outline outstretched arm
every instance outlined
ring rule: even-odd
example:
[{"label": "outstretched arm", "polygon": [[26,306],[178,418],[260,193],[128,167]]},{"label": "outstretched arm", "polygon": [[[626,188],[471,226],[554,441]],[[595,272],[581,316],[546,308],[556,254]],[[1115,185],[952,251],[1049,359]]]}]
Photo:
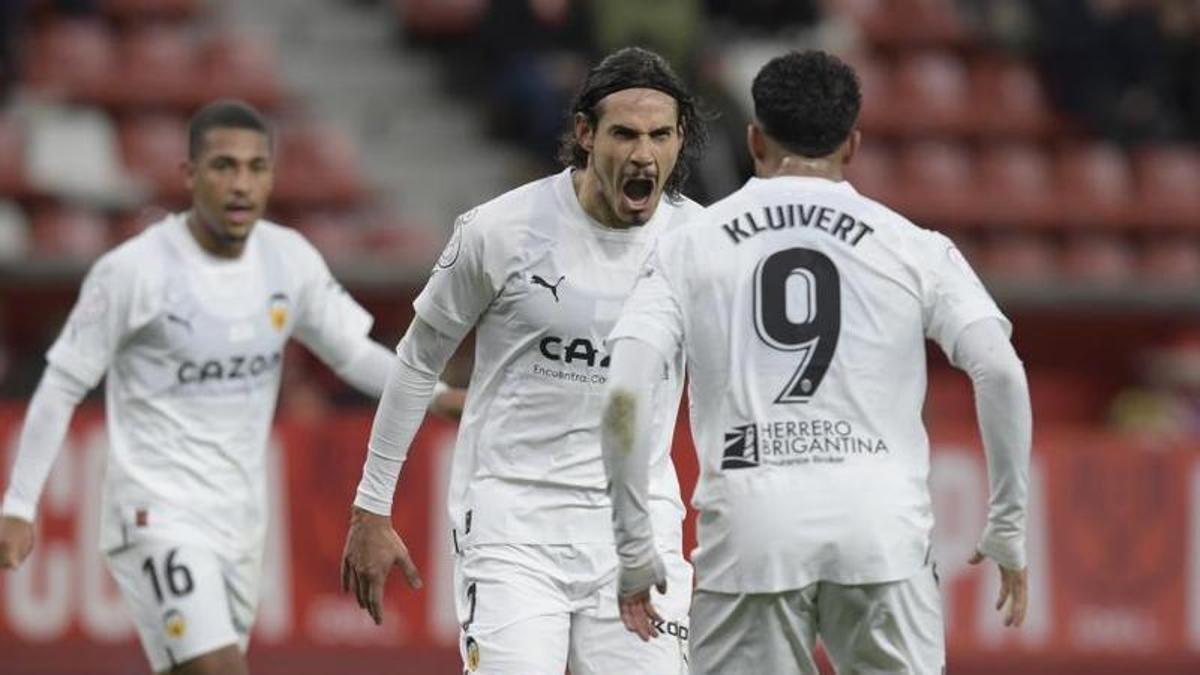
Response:
[{"label": "outstretched arm", "polygon": [[655,548],[653,530],[648,506],[649,474],[653,437],[651,405],[658,375],[665,367],[664,359],[654,347],[640,340],[627,338],[615,340],[601,430],[601,444],[613,511],[613,527],[620,564],[618,587],[622,622],[645,641],[658,634],[652,622],[661,619],[650,602],[650,587],[656,587],[665,593],[666,583],[663,563]]},{"label": "outstretched arm", "polygon": [[387,576],[393,565],[401,567],[412,587],[419,588],[421,584],[419,574],[402,541],[392,528],[390,518],[393,493],[410,444],[423,419],[439,374],[457,347],[460,340],[443,335],[419,317],[413,321],[398,347],[396,357],[391,361],[386,382],[372,428],[363,476],[358,488],[342,563],[342,590],[353,590],[360,605],[369,612],[377,624],[382,622],[382,596]]},{"label": "outstretched arm", "polygon": [[18,445],[16,460],[13,466],[9,486],[4,498],[0,523],[0,569],[17,567],[31,552],[33,544],[33,526],[37,505],[47,477],[60,450],[70,421],[76,408],[89,389],[87,385],[54,365],[49,365],[43,375],[28,408]]},{"label": "outstretched arm", "polygon": [[971,562],[976,565],[986,557],[995,561],[1000,567],[1002,586],[997,610],[1010,600],[1005,625],[1019,626],[1024,619],[1027,597],[1025,542],[1032,418],[1028,387],[1024,370],[999,321],[985,318],[964,329],[955,346],[955,364],[969,375],[972,380],[980,429],[987,458],[990,494],[987,525]]}]

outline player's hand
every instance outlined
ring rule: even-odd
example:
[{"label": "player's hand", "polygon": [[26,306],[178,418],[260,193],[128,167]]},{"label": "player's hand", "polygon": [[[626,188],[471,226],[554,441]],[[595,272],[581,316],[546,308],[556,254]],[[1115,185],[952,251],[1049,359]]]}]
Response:
[{"label": "player's hand", "polygon": [[631,568],[620,567],[618,581],[618,600],[622,622],[628,630],[638,635],[644,642],[660,635],[656,625],[661,625],[663,620],[651,602],[651,587],[656,588],[661,594],[666,594],[667,586],[665,570],[661,559],[655,554],[648,563]]},{"label": "player's hand", "polygon": [[[659,632],[655,625],[664,622],[651,602],[650,588],[627,595],[622,595],[619,599],[620,612],[622,621],[626,628],[644,641],[657,637]],[[659,592],[665,594],[667,587],[667,583],[664,579],[655,586]]]},{"label": "player's hand", "polygon": [[0,520],[0,569],[16,569],[28,556],[32,550],[34,542],[34,529],[33,524],[26,520],[10,516],[2,516]]},{"label": "player's hand", "polygon": [[[1008,606],[1004,622],[1005,626],[1018,627],[1022,625],[1026,614],[1028,589],[1026,568],[1014,569],[997,564],[1001,577],[1001,588],[995,607],[998,611],[1002,611],[1007,600]],[[976,565],[982,562],[986,556],[981,552],[977,550],[969,561],[970,565]]]},{"label": "player's hand", "polygon": [[350,591],[354,593],[359,606],[367,611],[378,626],[382,623],[382,601],[386,580],[393,566],[401,567],[410,586],[414,589],[419,589],[423,586],[419,573],[399,535],[393,530],[389,517],[378,515],[354,506],[341,565],[341,585],[343,592]]},{"label": "player's hand", "polygon": [[462,388],[450,387],[435,396],[430,403],[429,411],[438,416],[456,422],[460,421],[464,409],[467,390]]}]

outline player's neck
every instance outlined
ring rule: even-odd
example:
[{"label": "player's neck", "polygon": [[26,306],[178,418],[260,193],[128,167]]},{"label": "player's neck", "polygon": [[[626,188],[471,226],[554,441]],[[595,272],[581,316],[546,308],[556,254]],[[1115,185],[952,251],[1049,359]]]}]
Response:
[{"label": "player's neck", "polygon": [[843,162],[840,156],[834,155],[825,157],[813,158],[790,154],[780,156],[775,162],[761,167],[760,177],[767,178],[785,176],[814,177],[837,182],[844,180],[843,167]]},{"label": "player's neck", "polygon": [[187,228],[201,249],[212,256],[227,259],[235,259],[241,256],[245,248],[245,240],[224,238],[217,235],[212,228],[202,223],[195,211],[190,211],[186,219]]}]

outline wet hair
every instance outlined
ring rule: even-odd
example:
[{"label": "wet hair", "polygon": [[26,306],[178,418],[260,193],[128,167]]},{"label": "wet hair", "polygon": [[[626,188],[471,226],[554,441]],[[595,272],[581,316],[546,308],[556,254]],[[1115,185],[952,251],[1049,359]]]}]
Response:
[{"label": "wet hair", "polygon": [[[569,113],[572,118],[579,113],[584,114],[593,130],[597,127],[601,115],[600,102],[609,95],[626,89],[639,88],[653,89],[669,95],[676,101],[678,126],[682,133],[682,145],[674,170],[663,186],[669,199],[676,200],[682,196],[681,190],[702,154],[707,141],[707,130],[696,100],[688,91],[683,82],[663,57],[647,49],[636,47],[627,47],[612,53],[590,70],[571,104]],[[587,166],[588,152],[578,144],[572,125],[561,138],[558,158],[564,165],[582,169]]]},{"label": "wet hair", "polygon": [[219,128],[245,129],[260,132],[271,141],[271,133],[269,125],[259,111],[246,102],[233,99],[220,99],[206,105],[194,114],[189,122],[188,139],[188,147],[189,159],[196,160],[203,151],[207,131]]},{"label": "wet hair", "polygon": [[752,83],[752,93],[757,121],[764,131],[788,150],[810,158],[824,157],[833,153],[849,136],[855,125],[861,106],[861,92],[858,79],[852,68],[838,58],[822,51],[791,51],[773,59],[760,70]]}]

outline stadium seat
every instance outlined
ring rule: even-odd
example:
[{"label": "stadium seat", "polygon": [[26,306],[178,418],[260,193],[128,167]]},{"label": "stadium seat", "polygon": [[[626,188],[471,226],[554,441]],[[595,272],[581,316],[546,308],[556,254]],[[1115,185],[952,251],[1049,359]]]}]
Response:
[{"label": "stadium seat", "polygon": [[1094,285],[1113,286],[1125,285],[1134,280],[1136,276],[1136,261],[1132,250],[1128,242],[1116,236],[1096,234],[1074,236],[1066,243],[1061,260],[1062,276],[1073,281]]},{"label": "stadium seat", "polygon": [[1055,201],[1050,163],[1044,152],[1037,146],[1021,143],[1003,143],[988,146],[980,153],[978,161],[981,201],[989,206],[981,215],[984,224],[1003,227],[1039,227],[1051,224],[1055,214]]},{"label": "stadium seat", "polygon": [[89,261],[100,255],[109,246],[109,229],[106,220],[96,212],[57,204],[43,207],[35,211],[32,220],[33,255],[46,259],[64,259],[82,261]]},{"label": "stadium seat", "polygon": [[894,119],[889,110],[892,100],[890,92],[890,68],[883,60],[864,53],[846,55],[846,60],[855,70],[860,82],[862,103],[858,122],[869,135],[875,132],[887,133],[893,131]]},{"label": "stadium seat", "polygon": [[869,42],[888,48],[921,47],[951,47],[965,44],[968,36],[960,19],[953,0],[834,0],[834,4],[861,26]]},{"label": "stadium seat", "polygon": [[391,0],[401,18],[405,31],[414,36],[424,38],[453,37],[461,37],[471,33],[482,17],[487,8],[488,0]]},{"label": "stadium seat", "polygon": [[1024,232],[1009,232],[1003,234],[983,248],[978,257],[977,271],[989,280],[1030,284],[1046,283],[1052,281],[1057,275],[1057,265],[1053,246],[1047,238],[1040,234]]},{"label": "stadium seat", "polygon": [[896,210],[924,225],[951,228],[960,228],[973,225],[982,207],[977,197],[977,185],[973,166],[969,152],[959,144],[943,141],[919,141],[903,146],[898,155],[896,169],[898,191],[893,198]]},{"label": "stadium seat", "polygon": [[26,184],[24,172],[24,164],[25,142],[20,123],[13,115],[0,113],[0,195],[19,196],[26,190]]},{"label": "stadium seat", "polygon": [[120,129],[120,144],[125,167],[133,174],[148,181],[158,199],[174,205],[181,205],[188,197],[181,165],[187,158],[187,124],[181,117],[159,113],[133,116],[122,123]]},{"label": "stadium seat", "polygon": [[997,135],[1024,137],[1041,137],[1053,129],[1055,120],[1039,77],[1029,65],[1017,60],[988,59],[975,64],[970,69],[972,112],[970,116],[975,125],[974,131]]},{"label": "stadium seat", "polygon": [[106,103],[110,89],[109,84],[117,73],[117,45],[108,28],[100,20],[75,19],[53,21],[33,36],[29,53],[25,60],[25,82],[45,96]]},{"label": "stadium seat", "polygon": [[242,99],[262,109],[277,108],[284,100],[284,91],[273,49],[266,39],[247,35],[226,33],[218,35],[205,43],[201,49],[199,75],[199,95],[204,101],[224,97]]},{"label": "stadium seat", "polygon": [[1133,176],[1127,156],[1116,146],[1102,142],[1064,147],[1057,155],[1055,172],[1055,190],[1059,205],[1058,221],[1066,226],[1089,228],[1126,224],[1133,198]]},{"label": "stadium seat", "polygon": [[1180,146],[1159,146],[1140,149],[1134,154],[1137,181],[1137,199],[1132,215],[1139,224],[1154,227],[1200,229],[1200,152],[1194,149]]},{"label": "stadium seat", "polygon": [[893,69],[887,102],[888,116],[887,127],[911,134],[948,133],[961,133],[973,124],[970,112],[969,84],[966,67],[960,58],[948,52],[925,51],[908,55],[898,60]]},{"label": "stadium seat", "polygon": [[895,181],[892,155],[887,146],[877,141],[867,140],[859,149],[846,168],[846,176],[857,191],[883,203],[890,203]]},{"label": "stadium seat", "polygon": [[308,124],[285,130],[278,143],[279,150],[276,165],[276,177],[275,198],[289,207],[308,205],[330,205],[345,206],[354,203],[365,195],[366,186],[360,171],[356,149],[347,134],[342,130],[313,124]]},{"label": "stadium seat", "polygon": [[1191,236],[1161,240],[1156,240],[1147,245],[1140,259],[1140,275],[1149,285],[1193,288],[1200,285],[1200,241]]},{"label": "stadium seat", "polygon": [[150,25],[133,30],[126,34],[121,42],[120,58],[121,76],[114,83],[119,92],[118,105],[138,107],[147,106],[165,106],[181,109],[192,107],[205,96],[198,88],[197,64],[190,40],[182,29],[163,25]]}]

